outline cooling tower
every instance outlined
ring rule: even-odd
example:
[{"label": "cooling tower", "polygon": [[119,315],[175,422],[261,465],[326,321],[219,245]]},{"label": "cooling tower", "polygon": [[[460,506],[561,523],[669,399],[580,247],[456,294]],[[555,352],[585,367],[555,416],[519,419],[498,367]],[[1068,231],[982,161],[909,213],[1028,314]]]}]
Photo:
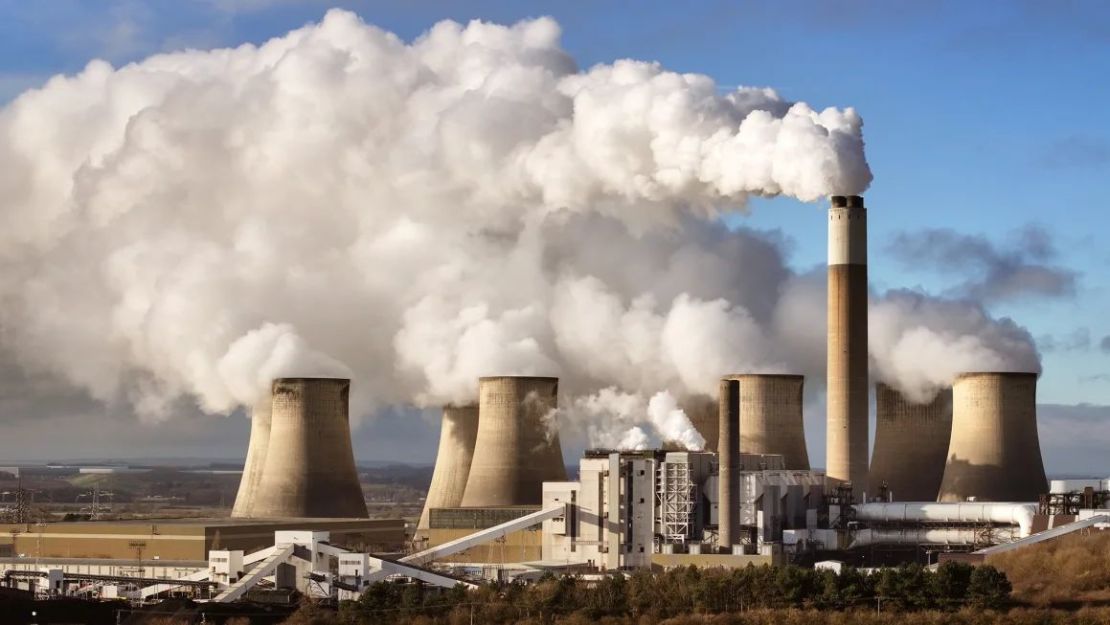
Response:
[{"label": "cooling tower", "polygon": [[551,419],[557,406],[558,379],[549,377],[484,377],[479,380],[479,419],[470,471],[461,503],[461,507],[481,507],[515,505],[536,505],[541,503],[543,481],[566,481],[566,472],[556,425]]},{"label": "cooling tower", "polygon": [[914,404],[897,391],[879,382],[876,386],[876,430],[869,479],[873,491],[877,494],[879,488],[885,483],[895,501],[925,502],[936,501],[942,480],[952,429],[952,390],[947,389],[938,394],[930,403]]},{"label": "cooling tower", "polygon": [[972,496],[978,501],[1030,502],[1038,500],[1040,495],[1047,492],[1047,482],[1041,455],[1036,420],[1036,373],[977,372],[961,374],[953,385],[953,407],[952,434],[938,501],[948,502],[963,501]]},{"label": "cooling tower", "polygon": [[786,469],[806,470],[810,468],[804,432],[802,403],[804,376],[779,374],[738,374],[729,377],[739,382],[739,453],[744,454],[783,454]]},{"label": "cooling tower", "polygon": [[684,411],[697,432],[702,436],[705,441],[704,451],[717,452],[718,448],[719,425],[718,402],[708,395],[688,395],[680,401],[680,406]]},{"label": "cooling tower", "polygon": [[367,511],[355,467],[348,417],[350,381],[346,379],[324,378],[279,378],[272,383],[273,398],[269,439],[261,478],[253,497],[250,516],[257,518],[320,517],[366,518]]},{"label": "cooling tower", "polygon": [[444,407],[438,451],[433,474],[422,514],[417,529],[422,530],[428,529],[431,508],[455,508],[461,505],[473,456],[479,418],[478,406],[473,405]]},{"label": "cooling tower", "polygon": [[271,417],[272,399],[268,394],[265,399],[260,401],[252,408],[251,423],[251,432],[242,476],[236,499],[231,513],[231,517],[252,517],[253,499],[262,476],[269,441]]},{"label": "cooling tower", "polygon": [[740,470],[739,434],[740,424],[739,407],[740,383],[734,379],[725,378],[719,382],[719,421],[718,456],[719,460],[718,495],[718,547],[727,553],[731,551],[731,546],[738,543],[740,538],[740,513],[739,509],[740,489]]},{"label": "cooling tower", "polygon": [[851,481],[855,498],[860,498],[867,490],[869,436],[868,431],[869,405],[868,396],[868,297],[866,213],[861,196],[833,196],[828,225],[827,395],[827,476],[834,482]]}]

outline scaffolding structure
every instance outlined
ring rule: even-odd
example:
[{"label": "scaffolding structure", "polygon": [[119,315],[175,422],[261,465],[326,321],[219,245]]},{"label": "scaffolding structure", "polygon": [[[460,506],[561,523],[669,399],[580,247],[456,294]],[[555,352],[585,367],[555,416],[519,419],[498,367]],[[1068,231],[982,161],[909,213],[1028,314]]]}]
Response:
[{"label": "scaffolding structure", "polygon": [[667,461],[660,463],[657,496],[658,508],[660,512],[660,532],[665,542],[673,544],[682,544],[692,537],[696,519],[696,504],[695,500],[696,486],[692,478],[690,464],[681,462]]}]

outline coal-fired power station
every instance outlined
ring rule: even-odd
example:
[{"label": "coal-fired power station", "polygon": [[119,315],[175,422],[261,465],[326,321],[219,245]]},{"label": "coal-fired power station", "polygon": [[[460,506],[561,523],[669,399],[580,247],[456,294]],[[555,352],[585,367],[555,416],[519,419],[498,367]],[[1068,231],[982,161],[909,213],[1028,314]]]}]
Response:
[{"label": "coal-fired power station", "polygon": [[803,393],[804,377],[800,375],[750,373],[731,376],[739,385],[739,454],[776,454],[784,456],[785,469],[809,470],[810,466],[804,433],[803,410]]},{"label": "coal-fired power station", "polygon": [[438,450],[433,474],[417,529],[424,530],[429,529],[430,511],[434,508],[456,508],[461,504],[469,475],[475,446],[479,416],[479,409],[477,405],[472,404],[463,406],[444,406]]},{"label": "coal-fired power station", "polygon": [[[254,478],[255,469],[245,470],[235,508],[239,516],[258,518],[318,517],[325,518],[366,518],[367,510],[355,466],[348,416],[350,380],[333,378],[280,378],[273,381],[268,437],[262,431],[252,432],[249,464],[261,464],[261,476]],[[265,425],[260,411],[255,411],[259,418],[252,426]]]},{"label": "coal-fired power station", "polygon": [[962,501],[972,497],[977,501],[1036,501],[1048,488],[1040,449],[1036,417],[1036,392],[1037,374],[1020,372],[972,372],[958,376],[953,386],[953,406],[952,431],[939,497],[939,501]]},{"label": "coal-fired power station", "polygon": [[856,498],[867,492],[869,432],[868,361],[868,287],[866,210],[861,196],[833,196],[828,217],[827,395],[827,477],[834,482],[851,482]]},{"label": "coal-fired power station", "polygon": [[936,501],[939,492],[952,430],[952,389],[943,390],[927,403],[913,403],[898,391],[883,383],[877,383],[876,388],[876,430],[869,479],[871,487],[877,495],[884,486],[892,500],[917,502]]},{"label": "coal-fired power station", "polygon": [[557,407],[558,379],[551,377],[525,377],[501,376],[479,378],[479,416],[473,456],[461,507],[535,505],[541,502],[543,481],[565,481],[566,473],[554,414]]}]

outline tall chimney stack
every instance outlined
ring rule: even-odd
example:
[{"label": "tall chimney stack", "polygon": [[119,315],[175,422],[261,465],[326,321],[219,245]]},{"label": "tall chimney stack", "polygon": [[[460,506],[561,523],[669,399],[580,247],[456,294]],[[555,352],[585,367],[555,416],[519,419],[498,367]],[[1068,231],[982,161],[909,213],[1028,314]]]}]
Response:
[{"label": "tall chimney stack", "polygon": [[739,407],[740,383],[735,379],[724,378],[719,382],[719,421],[718,456],[719,460],[718,495],[718,546],[724,553],[730,553],[732,545],[737,544],[740,538],[739,509],[740,483],[740,439],[739,435],[740,423]]},{"label": "tall chimney stack", "polygon": [[829,214],[828,238],[827,383],[827,475],[833,482],[852,482],[854,497],[860,498],[868,489],[868,405],[868,293],[866,214],[862,196],[832,196]]}]

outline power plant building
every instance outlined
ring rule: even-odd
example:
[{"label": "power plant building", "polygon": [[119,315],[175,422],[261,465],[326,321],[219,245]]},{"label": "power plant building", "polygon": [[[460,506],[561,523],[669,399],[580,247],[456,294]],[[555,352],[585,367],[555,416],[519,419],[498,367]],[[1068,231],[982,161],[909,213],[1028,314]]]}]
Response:
[{"label": "power plant building", "polygon": [[553,420],[557,406],[558,379],[551,377],[525,377],[501,376],[479,379],[479,416],[473,456],[461,506],[475,508],[497,506],[538,505],[542,497],[542,484],[546,481],[565,481],[566,474],[557,427]]},{"label": "power plant building", "polygon": [[873,490],[878,494],[880,488],[885,487],[893,501],[925,502],[937,500],[952,432],[952,389],[944,389],[930,402],[922,404],[913,403],[896,390],[881,382],[876,384],[876,432],[869,479]]},{"label": "power plant building", "polygon": [[422,514],[417,527],[418,531],[429,529],[430,512],[431,508],[456,508],[461,504],[466,486],[473,457],[479,418],[479,406],[471,404],[463,406],[446,406],[443,410],[440,438],[434,470]]},{"label": "power plant building", "polygon": [[953,387],[952,434],[939,496],[939,501],[956,502],[973,498],[978,501],[1015,502],[1036,501],[1048,488],[1039,443],[1036,414],[1036,394],[1037,374],[1018,372],[975,372],[958,375]]},{"label": "power plant building", "polygon": [[254,518],[366,518],[367,510],[355,466],[349,426],[349,380],[334,378],[278,378],[272,384],[272,408],[262,474],[256,487],[240,493],[249,503],[249,517]]}]

